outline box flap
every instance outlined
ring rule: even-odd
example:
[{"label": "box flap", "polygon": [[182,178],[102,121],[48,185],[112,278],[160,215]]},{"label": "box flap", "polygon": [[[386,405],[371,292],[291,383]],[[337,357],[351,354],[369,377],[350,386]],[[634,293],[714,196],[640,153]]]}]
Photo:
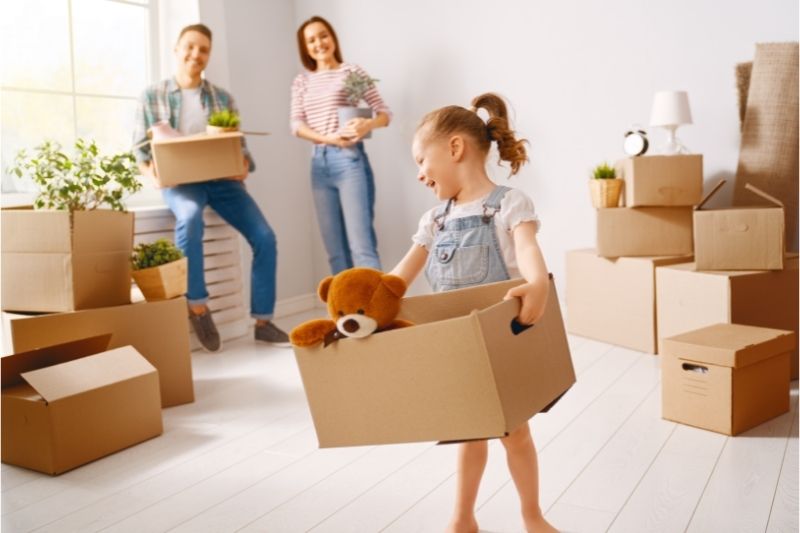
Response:
[{"label": "box flap", "polygon": [[0,213],[0,232],[2,239],[2,249],[3,253],[14,252],[54,252],[71,252],[71,230],[70,213],[66,211],[18,209],[3,209]]},{"label": "box flap", "polygon": [[242,132],[227,132],[215,134],[200,133],[193,135],[162,139],[152,141],[152,145],[187,144],[202,143],[222,139],[243,137]]},{"label": "box flap", "polygon": [[74,341],[57,344],[38,349],[4,356],[0,360],[2,387],[6,387],[22,383],[21,374],[34,370],[66,362],[105,351],[109,344],[112,334],[104,334]]},{"label": "box flap", "polygon": [[791,331],[736,324],[717,324],[662,339],[663,353],[680,359],[731,367],[744,367],[773,356],[793,350],[795,342],[795,334]]},{"label": "box flap", "polygon": [[746,189],[763,198],[769,202],[774,204],[782,208],[784,205],[781,201],[749,183],[748,182],[745,186]]},{"label": "box flap", "polygon": [[130,253],[133,246],[134,218],[133,213],[116,211],[105,209],[86,211],[77,211],[73,213],[73,225],[72,250],[77,253],[100,253],[121,252]]},{"label": "box flap", "polygon": [[130,345],[113,350],[21,374],[23,379],[29,383],[48,403],[64,398],[156,371],[154,367]]},{"label": "box flap", "polygon": [[708,194],[704,196],[700,203],[695,207],[695,210],[701,210],[702,208],[710,199],[727,181],[722,178],[712,189]]}]

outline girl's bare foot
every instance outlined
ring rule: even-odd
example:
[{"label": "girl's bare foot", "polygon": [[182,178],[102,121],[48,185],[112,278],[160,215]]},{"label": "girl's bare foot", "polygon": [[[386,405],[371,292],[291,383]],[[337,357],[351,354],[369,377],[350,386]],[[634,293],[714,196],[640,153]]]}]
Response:
[{"label": "girl's bare foot", "polygon": [[477,522],[473,516],[467,519],[461,518],[454,518],[448,525],[444,533],[478,533],[479,530]]},{"label": "girl's bare foot", "polygon": [[540,514],[532,517],[524,517],[525,526],[528,533],[558,533],[558,530],[548,523],[542,515]]}]

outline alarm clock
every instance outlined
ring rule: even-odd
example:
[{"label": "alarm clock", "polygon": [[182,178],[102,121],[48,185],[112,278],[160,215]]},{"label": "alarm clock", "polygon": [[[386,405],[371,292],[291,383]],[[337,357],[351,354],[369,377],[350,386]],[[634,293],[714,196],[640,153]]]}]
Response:
[{"label": "alarm clock", "polygon": [[633,129],[626,132],[624,138],[623,149],[626,154],[630,156],[639,156],[645,154],[649,145],[645,131],[640,129]]}]

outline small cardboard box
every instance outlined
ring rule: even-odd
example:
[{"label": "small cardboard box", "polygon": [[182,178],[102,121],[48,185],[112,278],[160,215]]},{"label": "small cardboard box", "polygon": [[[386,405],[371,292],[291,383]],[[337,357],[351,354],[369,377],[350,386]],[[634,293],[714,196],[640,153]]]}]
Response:
[{"label": "small cardboard box", "polygon": [[701,201],[703,188],[703,156],[698,154],[691,155],[645,156],[632,157],[620,160],[616,165],[618,176],[624,179],[625,205],[629,207],[650,206],[693,206]]},{"label": "small cardboard box", "polygon": [[131,270],[130,259],[133,243],[134,214],[107,210],[75,211],[35,211],[29,208],[0,210],[0,223],[2,235],[2,310],[41,312],[60,312],[130,303]]},{"label": "small cardboard box", "polygon": [[[659,338],[668,337],[717,323],[734,323],[793,331],[798,330],[798,258],[796,254],[785,257],[785,269],[781,271],[696,271],[694,263],[658,267],[656,272],[657,286],[657,317]],[[798,351],[795,343],[791,360],[792,379],[798,379]]]},{"label": "small cardboard box", "polygon": [[415,323],[412,327],[378,333],[365,339],[342,339],[326,347],[294,348],[321,448],[330,447],[428,441],[453,441],[504,436],[537,413],[545,410],[575,382],[575,376],[556,294],[552,279],[545,315],[534,327],[512,333],[512,323],[519,310],[518,300],[501,301],[507,291],[522,281],[512,280],[482,286],[403,299],[400,316]]},{"label": "small cardboard box", "polygon": [[568,251],[566,257],[566,307],[568,332],[647,353],[656,353],[657,349],[655,270],[657,266],[691,261],[691,256],[663,257],[623,257],[612,259],[598,257],[594,249]]},{"label": "small cardboard box", "polygon": [[159,140],[150,142],[158,181],[162,187],[171,187],[180,184],[207,181],[241,175],[245,172],[244,158],[241,145],[243,135],[240,131],[214,134],[203,134]]},{"label": "small cardboard box", "polygon": [[163,432],[157,370],[130,346],[103,351],[108,340],[106,336],[82,340],[2,357],[2,461],[50,474],[58,474],[159,435]]},{"label": "small cardboard box", "polygon": [[3,314],[4,342],[10,342],[14,352],[27,351],[76,339],[111,333],[109,347],[114,348],[131,345],[151,363],[158,371],[163,408],[191,402],[194,398],[189,340],[189,328],[186,301],[182,298],[153,302],[143,302],[121,306],[87,310],[68,313],[31,316]]},{"label": "small cardboard box", "polygon": [[644,256],[667,256],[685,255],[693,253],[692,238],[692,207],[645,207],[635,208],[622,207],[618,208],[597,208],[597,253],[603,257]]},{"label": "small cardboard box", "polygon": [[773,207],[734,207],[721,209],[703,210],[703,206],[724,184],[726,180],[721,180],[696,208],[694,215],[694,237],[696,266],[698,270],[779,270],[783,268],[783,260],[785,252],[785,215],[782,202],[749,184],[746,188],[771,203]]},{"label": "small cardboard box", "polygon": [[797,341],[794,332],[733,324],[718,324],[663,339],[662,364],[662,418],[730,435],[736,435],[788,411],[790,407],[789,372],[789,356]]}]

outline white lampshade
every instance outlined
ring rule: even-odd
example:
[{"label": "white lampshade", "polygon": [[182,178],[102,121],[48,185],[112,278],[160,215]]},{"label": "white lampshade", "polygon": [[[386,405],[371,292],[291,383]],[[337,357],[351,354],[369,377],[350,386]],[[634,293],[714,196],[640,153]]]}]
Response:
[{"label": "white lampshade", "polygon": [[659,91],[655,94],[653,103],[650,122],[651,126],[663,126],[687,124],[692,124],[692,118],[688,99],[688,95],[686,91]]}]

